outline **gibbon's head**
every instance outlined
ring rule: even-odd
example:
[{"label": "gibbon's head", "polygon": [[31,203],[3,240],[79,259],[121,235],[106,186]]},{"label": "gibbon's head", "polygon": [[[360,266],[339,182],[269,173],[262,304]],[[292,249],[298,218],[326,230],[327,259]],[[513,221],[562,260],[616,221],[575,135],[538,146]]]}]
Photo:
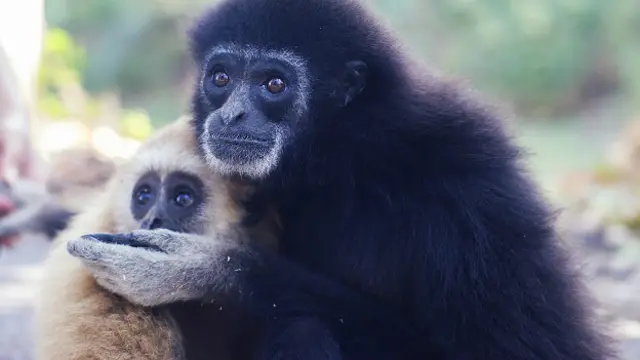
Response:
[{"label": "gibbon's head", "polygon": [[111,195],[119,197],[111,200],[113,204],[114,227],[117,232],[125,232],[140,228],[147,229],[163,228],[179,232],[197,233],[201,234],[227,232],[232,231],[244,218],[243,208],[236,201],[243,201],[248,192],[239,184],[234,184],[213,173],[198,154],[196,141],[189,119],[183,118],[159,130],[143,144],[129,162],[119,168],[112,184]]},{"label": "gibbon's head", "polygon": [[382,104],[394,104],[407,87],[404,74],[405,59],[397,49],[398,43],[371,13],[362,1],[344,0],[221,0],[199,18],[189,32],[191,55],[201,70],[192,97],[192,111],[201,149],[210,166],[217,171],[254,180],[279,179],[281,172],[300,171],[299,162],[323,164],[326,153],[314,154],[319,144],[345,140],[350,136],[368,131],[372,125],[369,120],[379,116],[372,108],[389,109]]}]

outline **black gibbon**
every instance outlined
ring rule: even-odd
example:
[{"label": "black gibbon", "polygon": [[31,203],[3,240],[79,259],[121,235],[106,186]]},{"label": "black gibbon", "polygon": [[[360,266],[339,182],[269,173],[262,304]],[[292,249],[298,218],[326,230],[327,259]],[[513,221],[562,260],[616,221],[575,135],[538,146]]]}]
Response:
[{"label": "black gibbon", "polygon": [[[223,311],[215,304],[207,305],[208,311],[200,304],[185,304],[167,307],[145,308],[132,304],[100,287],[79,260],[69,255],[64,244],[67,240],[88,233],[115,233],[140,229],[165,229],[224,237],[229,241],[245,241],[245,233],[256,232],[252,238],[273,250],[276,246],[276,226],[266,218],[259,219],[245,230],[244,226],[245,212],[242,205],[251,193],[251,187],[242,183],[229,181],[214,175],[197,154],[195,139],[187,120],[182,120],[161,129],[148,140],[128,163],[122,164],[104,192],[71,222],[68,228],[56,238],[52,252],[46,262],[41,296],[37,308],[37,358],[43,360],[101,359],[108,360],[141,359],[168,360],[190,359],[190,347],[206,348],[210,359],[229,359],[237,320],[228,310]],[[198,339],[198,332],[209,335],[204,343]]]},{"label": "black gibbon", "polygon": [[[193,57],[202,68],[193,98],[193,118],[201,152],[214,172],[255,180],[258,199],[276,207],[283,228],[278,255],[251,246],[193,239],[200,237],[171,231],[123,233],[102,242],[82,237],[68,242],[69,253],[80,258],[105,286],[133,302],[150,306],[185,300],[207,301],[225,296],[265,324],[264,359],[321,359],[604,360],[608,354],[608,342],[594,323],[580,284],[558,242],[551,210],[522,167],[520,149],[512,142],[497,114],[460,86],[432,75],[401,46],[399,41],[357,2],[350,0],[223,0],[200,19],[190,33]],[[148,287],[140,276],[160,279],[162,287]],[[116,245],[123,240],[146,248]],[[194,252],[209,254],[194,258]]]}]

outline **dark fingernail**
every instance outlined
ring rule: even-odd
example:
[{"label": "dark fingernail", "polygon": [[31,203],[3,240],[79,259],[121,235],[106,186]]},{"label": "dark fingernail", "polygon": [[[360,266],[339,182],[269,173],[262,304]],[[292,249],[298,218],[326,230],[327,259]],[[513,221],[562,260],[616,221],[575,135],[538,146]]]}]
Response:
[{"label": "dark fingernail", "polygon": [[88,234],[81,237],[84,239],[90,240],[93,239],[101,242],[108,243],[117,243],[117,237],[111,234],[101,233],[97,233],[95,234]]},{"label": "dark fingernail", "polygon": [[109,234],[100,233],[96,234],[91,234],[83,236],[83,238],[95,239],[96,240],[105,243],[120,245],[122,245],[139,248],[144,248],[150,250],[165,252],[159,248],[159,247],[139,241],[134,235],[130,233],[126,234]]},{"label": "dark fingernail", "polygon": [[128,234],[115,234],[99,233],[94,234],[90,234],[82,236],[82,238],[90,240],[92,239],[101,242],[110,244],[131,246],[135,246],[135,240]]}]

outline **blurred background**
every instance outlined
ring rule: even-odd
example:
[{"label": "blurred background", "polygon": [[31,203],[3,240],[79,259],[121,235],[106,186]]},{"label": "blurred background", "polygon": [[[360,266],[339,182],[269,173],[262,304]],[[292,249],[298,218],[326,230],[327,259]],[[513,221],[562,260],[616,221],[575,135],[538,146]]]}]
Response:
[{"label": "blurred background", "polygon": [[[559,228],[602,306],[602,311],[622,340],[621,347],[628,359],[640,358],[640,248],[640,67],[640,4],[635,0],[370,0],[366,1],[391,25],[418,55],[437,68],[468,83],[503,108],[519,142],[530,150],[529,167],[559,211]],[[0,1],[0,177],[12,182],[29,181],[43,184],[70,155],[54,157],[74,148],[92,149],[97,155],[114,161],[129,156],[154,129],[172,121],[186,111],[193,81],[193,68],[186,50],[184,32],[195,15],[216,0],[24,0]],[[23,241],[0,254],[0,360],[30,359],[30,302],[36,294],[33,284],[48,243],[25,235]],[[60,176],[72,183],[83,170],[71,167]]]}]

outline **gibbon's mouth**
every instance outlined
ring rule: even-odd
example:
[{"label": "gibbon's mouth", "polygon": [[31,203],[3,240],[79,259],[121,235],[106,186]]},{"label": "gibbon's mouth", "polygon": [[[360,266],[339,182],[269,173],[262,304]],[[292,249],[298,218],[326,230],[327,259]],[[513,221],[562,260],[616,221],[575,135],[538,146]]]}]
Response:
[{"label": "gibbon's mouth", "polygon": [[154,245],[146,244],[138,241],[134,238],[125,234],[120,234],[116,235],[96,233],[97,234],[90,234],[82,236],[83,239],[96,241],[104,243],[117,245],[134,247],[139,248],[144,248],[151,251],[165,252],[158,247]]},{"label": "gibbon's mouth", "polygon": [[273,145],[273,140],[260,138],[253,136],[246,135],[244,136],[218,136],[212,137],[214,141],[218,141],[232,145],[241,146],[245,145],[254,146],[264,147],[271,148]]},{"label": "gibbon's mouth", "polygon": [[254,135],[241,134],[240,136],[234,134],[230,136],[226,135],[217,135],[211,137],[208,146],[212,154],[218,159],[228,165],[237,166],[245,166],[250,164],[267,156],[272,150],[275,145],[275,140],[261,138]]}]

